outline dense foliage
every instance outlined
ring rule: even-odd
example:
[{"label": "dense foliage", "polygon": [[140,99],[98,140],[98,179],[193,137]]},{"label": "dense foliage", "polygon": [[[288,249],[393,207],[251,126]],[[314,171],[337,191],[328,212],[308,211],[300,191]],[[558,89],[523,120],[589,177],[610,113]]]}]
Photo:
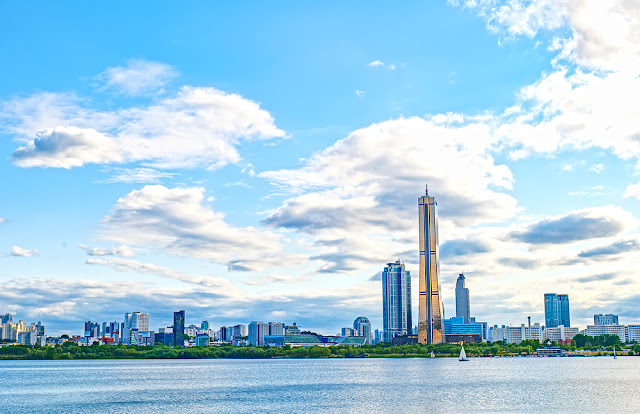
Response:
[{"label": "dense foliage", "polygon": [[[241,347],[229,345],[185,348],[172,348],[157,344],[153,346],[114,345],[105,345],[79,346],[73,342],[69,341],[54,347],[7,346],[0,348],[0,359],[171,359],[226,358],[248,359],[253,358],[317,358],[340,357],[428,357],[432,351],[438,357],[458,356],[461,347],[456,344],[423,345],[413,344],[398,346],[392,346],[387,343],[357,347],[346,346],[318,347],[257,347],[251,346]],[[465,344],[466,353],[470,356],[508,356],[533,354],[535,349],[544,346],[536,341],[526,341],[520,344],[506,344],[502,342],[473,343]],[[625,348],[618,343],[616,347],[621,353],[640,354],[640,345],[629,345]],[[574,349],[577,344],[593,345],[592,338],[579,336],[573,345],[563,347],[569,349]],[[605,338],[597,349],[605,351],[612,351],[612,347],[607,345],[609,340]]]}]

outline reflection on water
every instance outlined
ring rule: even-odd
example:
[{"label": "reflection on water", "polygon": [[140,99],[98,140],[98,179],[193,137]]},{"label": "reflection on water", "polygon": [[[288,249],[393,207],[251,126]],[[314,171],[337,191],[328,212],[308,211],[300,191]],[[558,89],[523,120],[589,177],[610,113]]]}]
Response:
[{"label": "reflection on water", "polygon": [[379,359],[175,360],[0,361],[0,413],[38,412],[59,413],[190,412],[278,412],[282,413],[315,412],[327,413],[350,412],[628,412],[640,412],[640,357],[602,358],[477,358],[462,364],[453,358]]}]

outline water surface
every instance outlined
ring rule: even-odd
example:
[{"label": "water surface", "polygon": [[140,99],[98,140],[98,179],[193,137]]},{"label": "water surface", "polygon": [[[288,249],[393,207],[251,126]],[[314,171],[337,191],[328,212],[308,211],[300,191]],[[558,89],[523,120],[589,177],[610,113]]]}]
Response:
[{"label": "water surface", "polygon": [[368,412],[545,412],[549,413],[640,412],[640,357],[600,358],[476,358],[463,363],[451,358],[288,359],[260,360],[110,360],[0,361],[0,413],[42,412],[51,413],[166,413],[170,412],[203,413],[273,412],[286,413],[312,412],[317,413]]}]

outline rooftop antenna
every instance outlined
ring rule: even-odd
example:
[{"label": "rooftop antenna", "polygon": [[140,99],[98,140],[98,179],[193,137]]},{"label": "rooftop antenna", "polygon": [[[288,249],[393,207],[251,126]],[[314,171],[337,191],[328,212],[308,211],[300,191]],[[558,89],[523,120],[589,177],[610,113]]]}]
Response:
[{"label": "rooftop antenna", "polygon": [[427,197],[428,195],[428,183],[426,183],[425,186],[425,191]]}]

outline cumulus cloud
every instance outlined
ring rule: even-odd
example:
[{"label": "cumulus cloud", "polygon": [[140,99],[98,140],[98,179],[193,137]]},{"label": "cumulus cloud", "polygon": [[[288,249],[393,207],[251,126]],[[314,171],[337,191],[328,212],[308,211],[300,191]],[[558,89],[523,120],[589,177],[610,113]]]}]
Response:
[{"label": "cumulus cloud", "polygon": [[456,256],[466,256],[481,253],[486,253],[490,250],[490,246],[486,241],[478,240],[468,240],[454,239],[444,242],[440,247],[440,257],[444,260]]},{"label": "cumulus cloud", "polygon": [[0,224],[6,223],[6,219],[1,217],[0,218]]},{"label": "cumulus cloud", "polygon": [[315,245],[319,251],[313,258],[325,263],[318,269],[323,272],[354,271],[368,267],[373,263],[385,263],[393,257],[415,256],[415,222],[417,214],[417,198],[424,193],[424,184],[427,180],[441,207],[441,226],[445,239],[457,228],[489,222],[499,222],[514,216],[517,201],[506,193],[512,186],[513,178],[507,166],[496,164],[486,152],[492,140],[489,127],[475,123],[460,124],[461,115],[449,114],[430,119],[412,118],[388,121],[357,130],[328,148],[315,154],[299,169],[262,172],[260,176],[291,191],[303,194],[290,198],[269,214],[263,223],[269,226],[303,232],[315,236]]},{"label": "cumulus cloud", "polygon": [[104,220],[105,226],[104,237],[115,241],[161,248],[170,252],[191,257],[204,258],[217,263],[227,264],[231,270],[262,270],[266,266],[289,256],[281,253],[281,236],[255,227],[235,227],[226,222],[224,214],[215,211],[205,204],[203,188],[168,188],[161,185],[148,185],[139,190],[135,190],[120,198],[113,207],[111,213]]},{"label": "cumulus cloud", "polygon": [[95,78],[102,83],[101,89],[106,90],[114,90],[118,92],[130,95],[137,95],[160,90],[170,80],[178,76],[177,70],[171,66],[164,63],[144,60],[142,59],[132,59],[128,61],[126,66],[109,67]]},{"label": "cumulus cloud", "polygon": [[372,68],[385,68],[391,70],[395,70],[397,65],[393,64],[386,64],[383,62],[379,60],[375,60],[373,61],[368,63],[368,66]]},{"label": "cumulus cloud", "polygon": [[633,252],[636,251],[640,251],[640,242],[636,239],[625,239],[613,242],[613,243],[581,251],[578,256],[582,258],[596,259],[609,258],[620,254]]},{"label": "cumulus cloud", "polygon": [[99,265],[113,268],[119,271],[132,271],[145,274],[154,274],[188,283],[209,287],[224,287],[227,295],[231,295],[231,289],[237,293],[237,289],[233,288],[230,282],[223,278],[215,276],[199,276],[173,270],[169,268],[142,262],[135,260],[115,258],[107,259],[97,259],[89,258],[85,263],[91,265]]},{"label": "cumulus cloud", "polygon": [[129,257],[133,257],[136,255],[134,250],[127,246],[122,246],[107,248],[90,248],[85,244],[81,244],[77,246],[85,251],[89,256],[112,256]]},{"label": "cumulus cloud", "polygon": [[35,249],[27,249],[19,247],[14,245],[11,250],[10,255],[16,257],[31,257],[36,256],[39,254],[39,250]]},{"label": "cumulus cloud", "polygon": [[87,108],[80,98],[69,95],[47,93],[3,103],[4,130],[14,135],[15,139],[24,144],[14,151],[12,159],[15,164],[22,167],[44,167],[67,168],[77,167],[87,164],[112,164],[131,162],[144,162],[149,165],[163,168],[205,166],[216,168],[242,160],[236,148],[241,141],[271,139],[284,136],[284,132],[276,127],[273,119],[268,112],[260,108],[259,104],[235,94],[229,94],[214,88],[184,86],[174,95],[145,106],[122,108],[110,113]]},{"label": "cumulus cloud", "polygon": [[630,185],[626,187],[624,197],[627,198],[635,198],[640,200],[640,183]]},{"label": "cumulus cloud", "polygon": [[551,50],[558,51],[560,58],[567,59],[591,70],[628,70],[637,73],[640,66],[640,4],[635,0],[590,1],[586,0],[467,0],[462,2],[457,1],[448,3],[455,5],[463,5],[470,9],[475,10],[484,17],[490,30],[508,37],[524,36],[532,38],[541,30],[560,32],[549,46]]},{"label": "cumulus cloud", "polygon": [[577,210],[563,216],[548,218],[531,224],[524,230],[511,233],[512,238],[531,244],[559,244],[606,237],[614,236],[628,229],[630,224],[635,221],[631,214],[617,207],[610,206],[605,208],[592,208]]}]

